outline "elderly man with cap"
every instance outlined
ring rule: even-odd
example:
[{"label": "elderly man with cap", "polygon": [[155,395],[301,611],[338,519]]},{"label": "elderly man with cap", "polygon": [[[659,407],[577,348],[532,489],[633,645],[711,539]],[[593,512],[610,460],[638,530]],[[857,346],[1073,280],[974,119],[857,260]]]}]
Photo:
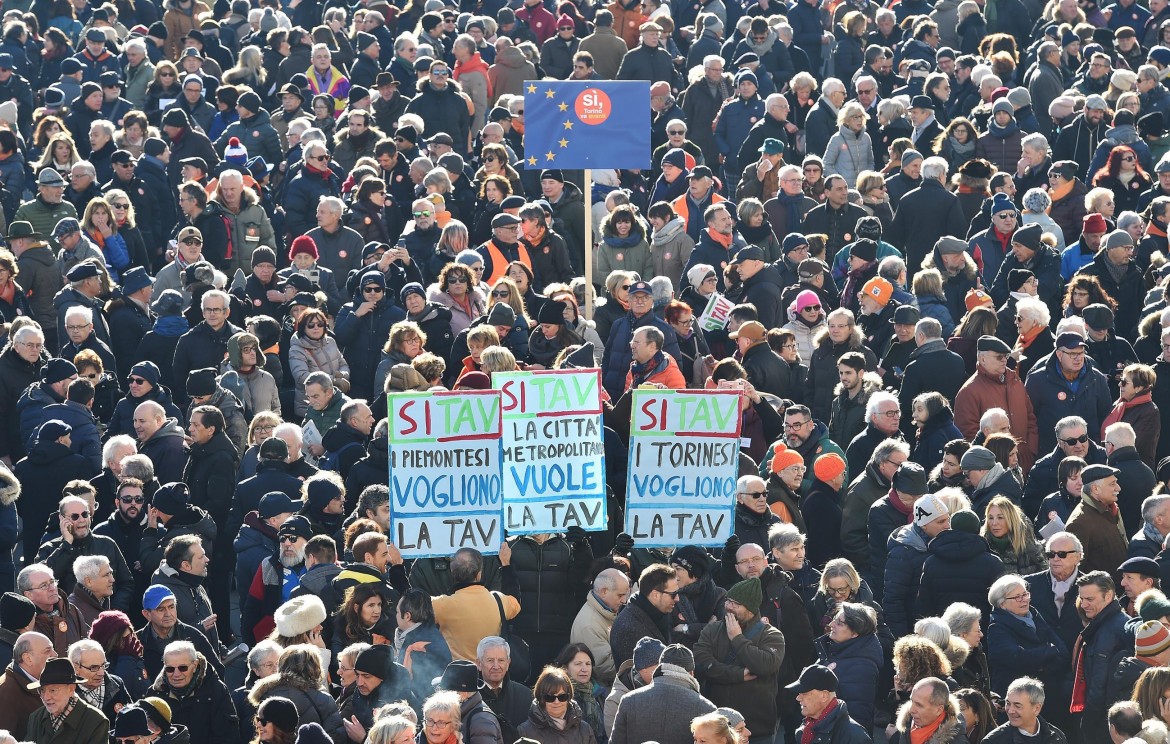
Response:
[{"label": "elderly man with cap", "polygon": [[[161,120],[163,132],[166,136],[170,149],[167,165],[168,178],[171,188],[177,187],[183,180],[182,173],[183,161],[195,157],[202,158],[205,163],[219,163],[219,157],[207,136],[203,132],[196,129],[194,123],[181,108],[171,108],[164,113]],[[190,84],[194,86],[195,80]]]},{"label": "elderly man with cap", "polygon": [[313,528],[308,518],[299,513],[285,520],[277,531],[278,550],[262,560],[253,578],[242,578],[250,587],[241,612],[241,629],[245,642],[251,643],[268,635],[275,626],[274,616],[278,609],[286,602],[299,584],[299,579],[309,567],[311,560],[306,551],[306,543],[314,537]]},{"label": "elderly man with cap", "polygon": [[404,700],[414,707],[421,706],[422,701],[417,700],[411,684],[410,673],[393,659],[394,651],[390,645],[374,645],[361,652],[353,664],[356,677],[356,692],[342,703],[340,711],[347,733],[352,741],[362,741],[375,722],[375,710],[386,704]]},{"label": "elderly man with cap", "polygon": [[[63,286],[63,277],[57,266],[52,247],[46,241],[46,237],[26,221],[17,221],[9,224],[7,239],[8,248],[16,256],[16,265],[20,275],[20,285],[25,293],[23,297],[27,306],[27,312],[51,335],[49,349],[57,348],[55,322],[56,314],[52,299]],[[52,173],[61,178],[53,169],[45,169],[41,174]],[[19,299],[13,298],[17,307],[21,304]]]},{"label": "elderly man with cap", "polygon": [[[653,313],[653,293],[648,281],[639,281],[632,284],[628,293],[629,312],[614,321],[605,350],[602,365],[604,386],[614,400],[618,399],[627,388],[626,384],[634,357],[633,343],[636,332],[648,326],[659,330],[660,342],[657,351],[661,350],[674,359],[678,379],[683,379],[677,363],[682,356],[678,346],[676,333],[666,322]],[[653,344],[643,344],[642,352],[647,359],[655,357],[645,347]],[[659,364],[666,365],[665,360],[660,360]]]},{"label": "elderly man with cap", "polygon": [[824,741],[833,744],[867,744],[870,740],[869,733],[850,717],[845,701],[837,698],[838,678],[831,668],[815,663],[803,669],[798,680],[784,687],[794,693],[804,720],[796,732],[797,741],[804,741],[811,732],[812,741]]},{"label": "elderly man with cap", "polygon": [[973,511],[982,519],[992,498],[998,495],[1005,495],[1017,504],[1021,498],[1021,487],[1014,475],[1000,464],[990,450],[980,445],[974,445],[960,458],[960,465],[973,489],[971,495]]},{"label": "elderly man with cap", "polygon": [[482,684],[476,664],[468,660],[454,660],[449,663],[435,687],[439,691],[449,691],[457,694],[460,701],[460,733],[466,742],[499,742],[504,740],[501,728],[501,722],[484,701],[480,691]]},{"label": "elderly man with cap", "polygon": [[[262,562],[276,553],[279,546],[278,530],[300,507],[284,490],[271,490],[260,499],[257,508],[246,512],[233,543],[236,556],[235,574],[239,579],[236,586],[240,597],[239,605],[243,606],[250,587],[249,577],[254,577]],[[280,448],[284,443],[280,440],[271,437],[264,443],[273,442],[278,444],[268,447],[268,453],[262,451],[260,467],[268,466],[270,472]],[[287,456],[287,447],[284,447],[284,456]],[[279,461],[283,466],[283,455]],[[279,473],[286,476],[282,468]],[[233,514],[236,508],[233,503]]]},{"label": "elderly man with cap", "polygon": [[1007,412],[1013,433],[1022,440],[1019,450],[1020,465],[1027,473],[1035,457],[1035,443],[1038,439],[1037,422],[1032,403],[1018,374],[1007,366],[1011,350],[1003,341],[993,336],[982,336],[977,343],[977,367],[975,373],[965,382],[956,395],[954,403],[956,425],[966,438],[972,439],[978,431],[979,420],[983,413],[992,408],[1001,408]]},{"label": "elderly man with cap", "polygon": [[[779,629],[763,622],[759,613],[763,592],[759,577],[753,577],[737,583],[728,590],[725,599],[725,616],[705,626],[695,646],[694,662],[697,676],[706,683],[710,700],[716,705],[736,705],[744,714],[748,728],[758,731],[774,731],[779,717],[777,706],[777,681],[785,655],[785,636]],[[671,657],[664,651],[664,660]]]},{"label": "elderly man with cap", "polygon": [[102,74],[108,71],[119,72],[119,62],[116,56],[110,53],[107,48],[107,36],[101,29],[92,27],[86,31],[84,38],[84,48],[72,57],[82,65],[83,71],[83,82],[98,82]]},{"label": "elderly man with cap", "polygon": [[866,347],[883,357],[887,351],[894,332],[893,325],[894,315],[901,305],[893,299],[894,287],[887,279],[880,277],[873,277],[863,285],[858,295],[859,321]]},{"label": "elderly man with cap", "polygon": [[205,657],[216,673],[222,675],[223,669],[218,656],[202,632],[195,627],[182,623],[178,618],[175,596],[169,588],[159,585],[152,585],[144,592],[142,613],[147,623],[135,633],[143,648],[143,657],[148,675],[153,679],[164,670],[164,650],[168,644],[177,641],[188,641]]},{"label": "elderly man with cap", "polygon": [[735,192],[738,199],[752,197],[766,201],[779,193],[779,170],[782,165],[785,146],[781,140],[774,138],[766,138],[758,149],[759,156],[758,160],[750,162],[744,166]]},{"label": "elderly man with cap", "polygon": [[[945,504],[932,494],[926,494],[915,501],[909,513],[911,522],[895,530],[889,538],[883,581],[883,606],[886,611],[886,620],[896,638],[911,632],[915,619],[921,614],[916,611],[916,603],[923,565],[928,557],[927,544],[937,535],[950,527],[950,514]],[[874,557],[871,549],[871,564]]]},{"label": "elderly man with cap", "polygon": [[487,241],[475,249],[484,261],[483,280],[491,287],[499,278],[505,276],[508,264],[517,260],[532,269],[532,261],[527,248],[520,240],[522,221],[519,217],[505,212],[500,212],[491,219],[492,237]]},{"label": "elderly man with cap", "polygon": [[[673,90],[678,88],[678,80],[674,70],[671,54],[665,48],[661,41],[663,27],[651,20],[640,24],[638,30],[640,43],[636,46],[631,45],[632,40],[628,34],[622,33],[625,41],[630,48],[623,58],[616,74],[616,80],[634,80],[667,81]],[[688,120],[694,125],[695,121],[688,115]]]},{"label": "elderly man with cap", "polygon": [[781,327],[784,323],[786,315],[781,305],[782,290],[786,287],[782,276],[775,266],[767,263],[763,249],[756,245],[748,245],[736,252],[732,265],[736,267],[742,284],[742,293],[738,302],[751,304],[756,307],[758,320],[767,328]]},{"label": "elderly man with cap", "polygon": [[[1061,277],[1067,281],[1082,268],[1093,261],[1108,230],[1107,224],[1103,216],[1096,212],[1083,215],[1080,221],[1081,232],[1079,240],[1070,243],[1061,253]],[[1063,166],[1053,166],[1057,169]]]},{"label": "elderly man with cap", "polygon": [[40,380],[30,385],[22,394],[16,404],[16,410],[20,423],[20,438],[26,450],[30,450],[38,428],[44,420],[44,410],[50,405],[63,403],[70,383],[77,378],[77,370],[73,363],[65,359],[56,358],[51,360],[42,367]]},{"label": "elderly man with cap", "polygon": [[1124,533],[1118,507],[1118,500],[1121,490],[1117,477],[1120,472],[1117,468],[1106,465],[1090,465],[1081,470],[1082,488],[1081,501],[1074,509],[1067,523],[1067,531],[1076,536],[1084,546],[1082,567],[1085,572],[1097,570],[1115,573],[1119,565],[1126,559],[1128,540]]},{"label": "elderly man with cap", "polygon": [[[37,195],[31,200],[23,203],[14,215],[10,230],[14,228],[17,221],[22,221],[31,225],[32,229],[26,237],[36,240],[43,240],[42,236],[47,235],[64,219],[77,217],[76,208],[63,198],[67,184],[62,175],[53,168],[41,170],[37,177]],[[51,241],[54,251],[60,246],[54,237]]]},{"label": "elderly man with cap", "polygon": [[[619,698],[609,740],[615,744],[634,744],[647,741],[685,741],[690,734],[690,723],[693,718],[715,711],[716,706],[699,692],[699,682],[695,678],[695,657],[689,649],[679,643],[664,647],[657,661],[657,667],[649,683],[631,690]],[[639,658],[639,649],[645,641],[648,652],[652,639],[643,639],[635,649],[632,672],[636,676],[639,669],[638,664],[646,662]]]},{"label": "elderly man with cap", "polygon": [[1158,197],[1170,197],[1170,156],[1163,154],[1154,167],[1154,174],[1157,180],[1150,188],[1139,195],[1135,211],[1142,212]]},{"label": "elderly man with cap", "polygon": [[77,693],[78,685],[85,681],[76,675],[72,662],[67,657],[48,660],[39,679],[28,686],[38,694],[43,706],[29,716],[27,737],[38,744],[57,742],[61,744],[82,744],[104,740],[108,737],[109,723],[102,711],[84,700]]},{"label": "elderly man with cap", "polygon": [[1124,596],[1118,598],[1124,612],[1131,617],[1136,618],[1140,616],[1139,610],[1141,606],[1138,599],[1149,590],[1160,590],[1160,568],[1157,562],[1152,558],[1136,556],[1128,558],[1116,568],[1121,577],[1120,586]]},{"label": "elderly man with cap", "polygon": [[791,399],[799,393],[793,388],[793,376],[787,362],[773,351],[768,343],[767,330],[764,324],[754,320],[744,323],[728,336],[736,345],[742,366],[747,373],[748,380],[757,391],[774,395],[782,399]]},{"label": "elderly man with cap", "polygon": [[1121,335],[1128,337],[1136,337],[1136,330],[1144,300],[1143,268],[1134,262],[1135,248],[1132,236],[1124,230],[1115,230],[1104,238],[1101,248],[1091,262],[1081,268],[1076,274],[1096,277],[1103,290],[1117,302],[1116,327]]}]

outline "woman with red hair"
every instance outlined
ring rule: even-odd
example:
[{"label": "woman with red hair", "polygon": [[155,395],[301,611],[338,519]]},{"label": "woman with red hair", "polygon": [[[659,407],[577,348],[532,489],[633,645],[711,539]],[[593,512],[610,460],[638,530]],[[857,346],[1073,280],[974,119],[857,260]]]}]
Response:
[{"label": "woman with red hair", "polygon": [[123,611],[109,610],[100,613],[94,621],[89,633],[90,639],[102,646],[109,664],[109,673],[122,679],[130,696],[134,700],[140,699],[146,694],[151,681],[147,676],[143,653],[143,648],[132,627],[129,618]]},{"label": "woman with red hair", "polygon": [[1143,170],[1133,149],[1125,145],[1119,145],[1112,149],[1105,164],[1093,177],[1093,186],[1103,187],[1113,192],[1115,203],[1115,213],[1120,214],[1123,210],[1136,211],[1138,196],[1152,185],[1152,178]]}]

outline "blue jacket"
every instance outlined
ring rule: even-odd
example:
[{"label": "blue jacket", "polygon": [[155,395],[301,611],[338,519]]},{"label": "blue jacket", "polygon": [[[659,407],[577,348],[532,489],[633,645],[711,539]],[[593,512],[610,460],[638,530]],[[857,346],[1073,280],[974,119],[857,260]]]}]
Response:
[{"label": "blue jacket", "polygon": [[45,407],[42,414],[42,421],[58,419],[72,427],[71,438],[71,451],[85,456],[98,472],[102,469],[102,444],[97,421],[90,409],[81,403],[73,401],[52,404]]},{"label": "blue jacket", "polygon": [[302,235],[316,226],[316,207],[321,196],[341,196],[341,182],[336,174],[332,174],[325,180],[320,174],[309,172],[308,168],[303,168],[288,182],[283,201],[286,217],[285,229],[288,234],[294,236]]},{"label": "blue jacket", "polygon": [[273,555],[278,547],[276,533],[271,527],[263,523],[256,511],[247,514],[243,525],[234,539],[233,545],[236,553],[235,570],[239,585],[248,587],[239,589],[242,604],[260,565],[266,557]]},{"label": "blue jacket", "polygon": [[1090,437],[1094,437],[1100,431],[1102,422],[1112,409],[1112,399],[1105,376],[1097,370],[1092,360],[1086,358],[1081,374],[1076,384],[1069,383],[1061,370],[1055,353],[1050,355],[1043,366],[1032,369],[1025,382],[1025,388],[1034,408],[1039,438],[1037,450],[1043,452],[1051,451],[1055,444],[1055,425],[1061,419],[1070,415],[1078,415],[1086,420]]},{"label": "blue jacket", "polygon": [[885,564],[883,587],[883,606],[886,610],[886,621],[896,638],[910,633],[916,620],[922,614],[917,611],[917,600],[923,565],[929,556],[927,535],[919,526],[912,524],[900,528],[891,535],[887,543],[888,551]]},{"label": "blue jacket", "polygon": [[788,21],[793,30],[793,44],[805,52],[809,60],[810,71],[816,79],[821,77],[822,57],[822,39],[825,30],[822,21],[819,6],[811,5],[803,0],[797,0],[788,12]]},{"label": "blue jacket", "polygon": [[884,664],[883,648],[876,634],[855,637],[842,643],[836,643],[826,635],[816,639],[818,662],[833,669],[838,677],[837,697],[849,706],[851,717],[867,730],[871,730],[873,725],[875,692],[879,673]]},{"label": "blue jacket", "polygon": [[742,170],[738,160],[738,150],[753,125],[765,115],[765,107],[762,99],[757,95],[753,95],[749,100],[738,96],[724,104],[717,118],[714,135],[720,153],[725,156],[724,167],[726,172],[737,174]]},{"label": "blue jacket", "polygon": [[390,329],[393,324],[406,319],[406,312],[384,293],[383,299],[372,312],[360,317],[354,314],[363,301],[359,285],[352,301],[344,305],[338,315],[335,331],[336,337],[351,368],[351,397],[371,399],[377,396],[374,390],[374,376],[381,357],[382,349],[388,339]]},{"label": "blue jacket", "polygon": [[991,690],[1005,696],[1008,685],[1014,680],[1023,676],[1031,676],[1041,679],[1052,691],[1065,684],[1069,671],[1069,651],[1064,642],[1035,608],[1030,610],[1034,628],[1015,615],[1001,608],[993,609],[985,640],[991,675]]},{"label": "blue jacket", "polygon": [[651,325],[659,329],[665,337],[664,346],[661,350],[675,359],[681,366],[683,361],[676,334],[673,328],[653,312],[649,312],[640,318],[635,318],[631,312],[616,320],[611,328],[609,338],[605,344],[605,351],[602,363],[603,379],[603,386],[614,401],[618,400],[625,391],[626,376],[630,369],[632,354],[629,345],[634,333],[641,327]]},{"label": "blue jacket", "polygon": [[[823,718],[812,723],[805,722],[797,729],[796,740],[802,742],[807,726],[812,726],[813,730],[811,744],[869,744],[871,740],[869,733],[872,729],[872,725],[863,725],[854,719],[855,712],[851,711],[844,700],[839,700],[838,704]],[[837,696],[840,698],[840,685]]]},{"label": "blue jacket", "polygon": [[987,593],[992,585],[1004,572],[1003,562],[990,548],[985,537],[949,528],[939,533],[928,545],[928,556],[923,564],[916,607],[917,616],[941,616],[947,607],[956,602],[963,602],[979,607],[985,606]]},{"label": "blue jacket", "polygon": [[1067,281],[1084,266],[1092,262],[1095,254],[1082,252],[1080,240],[1066,247],[1061,254],[1061,278]]},{"label": "blue jacket", "polygon": [[43,416],[44,408],[64,401],[54,394],[46,383],[42,381],[37,381],[26,389],[20,396],[16,404],[16,411],[19,417],[21,440],[24,444],[25,451],[31,451],[35,432],[44,420]]},{"label": "blue jacket", "polygon": [[717,289],[721,292],[725,291],[724,275],[721,268],[732,262],[734,255],[747,244],[738,231],[733,232],[730,248],[726,248],[711,238],[700,214],[698,218],[699,229],[697,234],[691,236],[696,242],[683,272],[683,276],[694,266],[698,264],[707,264],[715,268],[717,276]]},{"label": "blue jacket", "polygon": [[[1083,626],[1076,608],[1078,593],[1074,584],[1066,594],[1061,611],[1058,616],[1052,588],[1052,578],[1049,571],[1043,571],[1024,577],[1032,596],[1031,607],[1039,614],[1062,641],[1066,649],[1071,651]],[[1066,653],[1065,660],[1070,660]]]},{"label": "blue jacket", "polygon": [[910,459],[921,465],[926,472],[930,473],[943,459],[943,447],[951,440],[964,438],[958,428],[954,425],[953,414],[949,408],[944,408],[930,419],[918,435],[912,449]]}]

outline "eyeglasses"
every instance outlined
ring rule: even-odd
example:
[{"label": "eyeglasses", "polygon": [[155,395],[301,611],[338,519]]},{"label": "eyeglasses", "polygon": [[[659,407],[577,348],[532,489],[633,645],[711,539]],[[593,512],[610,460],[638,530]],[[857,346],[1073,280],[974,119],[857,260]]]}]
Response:
[{"label": "eyeglasses", "polygon": [[900,416],[900,412],[896,409],[890,410],[879,413],[888,418],[896,418]]},{"label": "eyeglasses", "polygon": [[190,669],[190,665],[180,665],[176,666],[165,666],[164,670],[167,675],[172,675],[176,673],[183,674],[187,673]]},{"label": "eyeglasses", "polygon": [[1019,594],[1011,596],[1005,597],[1003,601],[1017,601],[1031,596],[1031,591],[1025,590]]},{"label": "eyeglasses", "polygon": [[425,725],[430,728],[434,728],[445,727],[451,725],[452,721],[440,721],[429,718],[425,718]]},{"label": "eyeglasses", "polygon": [[44,591],[50,588],[57,586],[59,583],[58,579],[53,578],[37,586],[31,588],[32,591]]},{"label": "eyeglasses", "polygon": [[149,383],[146,379],[139,377],[133,377],[129,378],[129,385],[143,385]]},{"label": "eyeglasses", "polygon": [[1088,437],[1086,433],[1076,437],[1063,438],[1059,440],[1067,446],[1073,446],[1078,443],[1082,444],[1088,441]]},{"label": "eyeglasses", "polygon": [[753,492],[740,492],[740,495],[753,497],[754,498],[765,498],[767,495],[767,491],[757,491]]},{"label": "eyeglasses", "polygon": [[144,504],[145,500],[144,496],[138,495],[140,496],[120,496],[119,501],[124,504],[131,504],[131,503],[140,505]]},{"label": "eyeglasses", "polygon": [[843,597],[848,596],[852,590],[848,585],[844,587],[837,588],[827,587],[826,589],[828,593],[834,596],[838,596]]},{"label": "eyeglasses", "polygon": [[783,427],[787,430],[798,430],[811,423],[811,418],[810,420],[801,422],[785,422]]},{"label": "eyeglasses", "polygon": [[385,292],[384,288],[374,285],[371,286],[363,287],[363,294],[381,294]]},{"label": "eyeglasses", "polygon": [[224,307],[203,307],[203,314],[221,314],[227,312],[227,309]]},{"label": "eyeglasses", "polygon": [[67,331],[80,331],[88,328],[91,324],[86,324],[82,325],[65,325]]},{"label": "eyeglasses", "polygon": [[543,700],[548,703],[555,702],[567,702],[572,698],[572,694],[567,693],[560,693],[556,694],[548,693],[542,696]]},{"label": "eyeglasses", "polygon": [[1064,559],[1070,555],[1078,554],[1080,552],[1076,550],[1064,550],[1060,551],[1045,551],[1044,556],[1049,560],[1056,558]]},{"label": "eyeglasses", "polygon": [[1070,358],[1074,360],[1079,360],[1085,357],[1085,351],[1073,352],[1062,349],[1058,349],[1061,353]]},{"label": "eyeglasses", "polygon": [[93,673],[105,670],[109,668],[109,661],[104,663],[95,665],[91,665],[77,664],[80,668]]},{"label": "eyeglasses", "polygon": [[66,515],[61,516],[68,516],[71,521],[77,521],[81,519],[85,519],[89,518],[90,514],[89,510],[84,510],[78,513],[73,513]]}]

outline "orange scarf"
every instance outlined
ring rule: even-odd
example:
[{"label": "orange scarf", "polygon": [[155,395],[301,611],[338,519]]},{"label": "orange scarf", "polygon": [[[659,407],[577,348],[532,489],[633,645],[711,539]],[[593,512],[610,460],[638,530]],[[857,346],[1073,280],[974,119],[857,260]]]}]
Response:
[{"label": "orange scarf", "polygon": [[101,231],[91,231],[87,230],[86,233],[93,241],[99,249],[104,249],[104,238],[100,232]]},{"label": "orange scarf", "polygon": [[911,726],[910,735],[910,740],[911,744],[925,744],[938,729],[941,725],[945,717],[945,710],[936,720],[924,727],[917,727]]},{"label": "orange scarf", "polygon": [[706,228],[707,233],[711,239],[718,243],[726,249],[730,249],[732,242],[733,236],[732,234],[724,235],[710,228]]},{"label": "orange scarf", "polygon": [[1064,198],[1070,193],[1075,185],[1076,181],[1075,180],[1067,183],[1051,191],[1049,194],[1051,201],[1050,206],[1046,213],[1050,212],[1051,208],[1051,205]]},{"label": "orange scarf", "polygon": [[461,75],[472,72],[478,72],[482,73],[486,82],[488,99],[493,99],[491,81],[488,75],[489,67],[482,59],[479,52],[475,52],[466,62],[457,62],[453,71],[453,78],[458,81]]},{"label": "orange scarf", "polygon": [[1036,326],[1035,328],[1025,334],[1021,335],[1018,340],[1018,344],[1020,348],[1026,350],[1042,331],[1047,329],[1043,326]]},{"label": "orange scarf", "polygon": [[1106,428],[1110,425],[1117,422],[1122,421],[1128,409],[1151,402],[1152,398],[1152,392],[1147,392],[1133,397],[1130,401],[1125,401],[1119,398],[1115,403],[1114,407],[1102,423],[1101,430],[1103,439]]}]

